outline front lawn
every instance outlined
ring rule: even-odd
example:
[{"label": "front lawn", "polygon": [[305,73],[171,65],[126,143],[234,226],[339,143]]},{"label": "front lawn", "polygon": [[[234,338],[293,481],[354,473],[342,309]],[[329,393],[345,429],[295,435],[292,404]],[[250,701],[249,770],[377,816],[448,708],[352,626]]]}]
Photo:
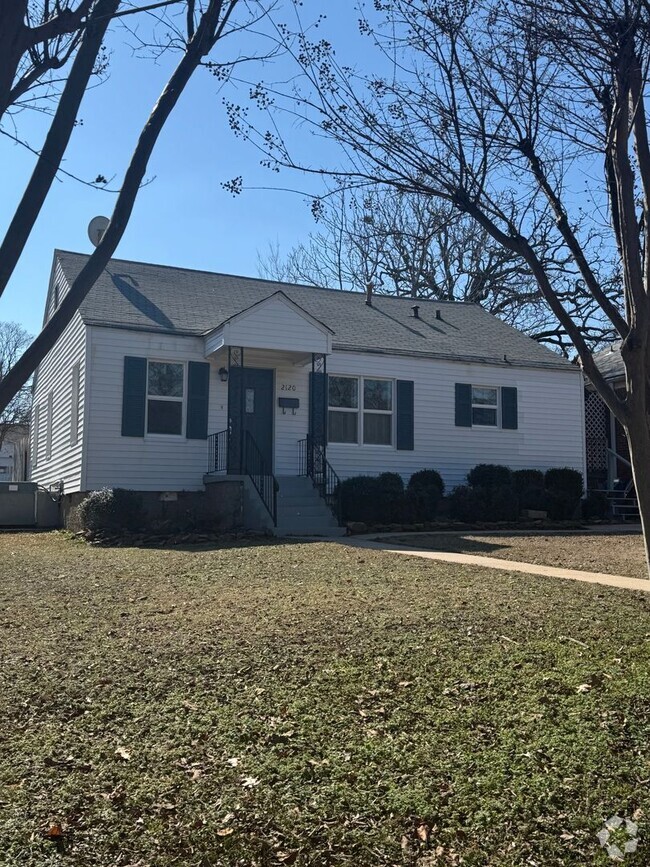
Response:
[{"label": "front lawn", "polygon": [[334,544],[241,544],[214,550],[101,549],[55,534],[0,534],[0,679],[0,860],[4,865],[92,867],[219,867],[446,865],[604,865],[611,862],[595,837],[607,817],[617,814],[639,822],[639,852],[625,856],[625,865],[650,863],[650,594],[457,566]]},{"label": "front lawn", "polygon": [[465,533],[419,533],[400,536],[394,535],[382,540],[397,545],[458,553],[464,553],[570,569],[619,575],[648,579],[642,538],[641,534],[589,534],[569,533],[514,535],[469,532]]}]

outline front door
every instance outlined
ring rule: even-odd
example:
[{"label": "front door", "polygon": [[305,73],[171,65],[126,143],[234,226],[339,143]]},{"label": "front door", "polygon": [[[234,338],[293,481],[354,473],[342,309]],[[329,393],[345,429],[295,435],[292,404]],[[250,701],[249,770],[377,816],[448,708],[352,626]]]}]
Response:
[{"label": "front door", "polygon": [[240,472],[239,466],[243,456],[243,445],[247,432],[251,435],[260,451],[268,473],[273,472],[273,369],[230,368],[229,385],[229,417],[230,421],[229,472]]}]

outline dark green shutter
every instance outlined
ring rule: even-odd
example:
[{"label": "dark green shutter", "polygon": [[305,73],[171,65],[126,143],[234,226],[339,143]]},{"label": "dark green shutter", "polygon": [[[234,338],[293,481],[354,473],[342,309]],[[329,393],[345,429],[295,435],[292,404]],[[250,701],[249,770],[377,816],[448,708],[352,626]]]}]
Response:
[{"label": "dark green shutter", "polygon": [[325,445],[327,441],[328,384],[327,374],[318,372],[310,372],[310,379],[309,431],[314,445]]},{"label": "dark green shutter", "polygon": [[403,381],[397,380],[396,385],[396,446],[398,450],[414,450],[414,381]]},{"label": "dark green shutter", "polygon": [[455,426],[472,427],[472,389],[471,384],[455,383]]},{"label": "dark green shutter", "polygon": [[229,474],[241,474],[243,466],[243,415],[244,367],[230,367],[228,383],[228,444],[227,461]]},{"label": "dark green shutter", "polygon": [[501,387],[501,401],[502,429],[518,429],[518,400],[516,387]]},{"label": "dark green shutter", "polygon": [[186,435],[187,439],[207,439],[208,431],[208,411],[210,367],[209,363],[191,361],[188,365],[188,390]]},{"label": "dark green shutter", "polygon": [[121,430],[122,436],[143,437],[145,432],[145,414],[147,378],[147,359],[140,357],[125,356],[124,361],[123,386],[122,421],[122,426]]}]

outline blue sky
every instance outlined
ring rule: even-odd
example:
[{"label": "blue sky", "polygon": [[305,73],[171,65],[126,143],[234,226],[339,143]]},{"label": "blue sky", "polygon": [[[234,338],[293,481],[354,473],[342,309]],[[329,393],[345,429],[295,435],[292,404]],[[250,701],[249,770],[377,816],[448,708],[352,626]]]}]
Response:
[{"label": "blue sky", "polygon": [[[140,192],[131,221],[116,255],[125,258],[247,275],[257,274],[257,253],[278,242],[285,252],[315,228],[305,197],[284,192],[248,190],[235,199],[221,187],[221,182],[242,174],[247,186],[286,186],[317,193],[321,182],[292,173],[274,174],[259,166],[259,155],[251,146],[236,139],[228,128],[216,80],[206,70],[200,70],[186,91],[159,140],[147,174],[156,179]],[[157,64],[133,56],[130,36],[116,27],[108,41],[112,57],[109,81],[87,92],[80,115],[83,123],[76,128],[63,168],[91,180],[100,173],[119,182],[138,133],[164,83],[174,57]],[[32,334],[39,331],[54,247],[83,252],[91,250],[86,232],[89,219],[98,214],[110,214],[115,196],[62,177],[54,186],[12,280],[0,300],[0,320],[21,322]],[[4,184],[0,205],[0,232],[6,228],[35,160],[25,149],[0,136],[0,162]],[[344,54],[357,46],[354,7],[343,0],[328,0],[325,30]],[[43,120],[24,111],[18,118],[18,133],[34,147],[39,147]],[[300,149],[316,158],[321,146],[299,126],[293,130]],[[318,0],[308,0],[304,7],[305,17],[324,7]],[[281,67],[250,73],[252,78],[274,78]]]}]

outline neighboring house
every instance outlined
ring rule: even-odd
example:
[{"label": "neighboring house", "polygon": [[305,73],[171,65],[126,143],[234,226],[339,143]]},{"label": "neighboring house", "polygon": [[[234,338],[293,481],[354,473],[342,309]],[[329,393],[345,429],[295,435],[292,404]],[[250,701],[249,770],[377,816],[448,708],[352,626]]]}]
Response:
[{"label": "neighboring house", "polygon": [[[287,529],[289,509],[314,488],[297,477],[308,475],[331,493],[337,478],[395,470],[407,480],[413,472],[429,466],[440,471],[448,490],[464,482],[468,470],[481,461],[519,468],[568,466],[585,472],[583,384],[581,370],[473,304],[376,297],[368,304],[365,295],[112,259],[55,347],[38,368],[35,380],[32,434],[32,478],[45,486],[62,480],[67,495],[113,485],[149,492],[199,491],[219,475],[254,483],[260,500],[275,515],[273,474],[279,483],[279,525]],[[47,320],[89,257],[59,250],[55,253],[45,316]],[[316,525],[300,513],[302,530]]]},{"label": "neighboring house", "polygon": [[23,481],[27,479],[28,469],[29,437],[29,430],[27,425],[16,425],[5,435],[0,452],[0,482],[10,482]]},{"label": "neighboring house", "polygon": [[[626,486],[631,483],[632,473],[629,458],[629,449],[624,430],[591,385],[588,382],[585,396],[586,430],[586,450],[588,487],[592,489],[612,491],[617,484]],[[620,340],[606,349],[594,355],[594,361],[605,379],[621,392],[625,386],[625,370],[620,351]]]}]

